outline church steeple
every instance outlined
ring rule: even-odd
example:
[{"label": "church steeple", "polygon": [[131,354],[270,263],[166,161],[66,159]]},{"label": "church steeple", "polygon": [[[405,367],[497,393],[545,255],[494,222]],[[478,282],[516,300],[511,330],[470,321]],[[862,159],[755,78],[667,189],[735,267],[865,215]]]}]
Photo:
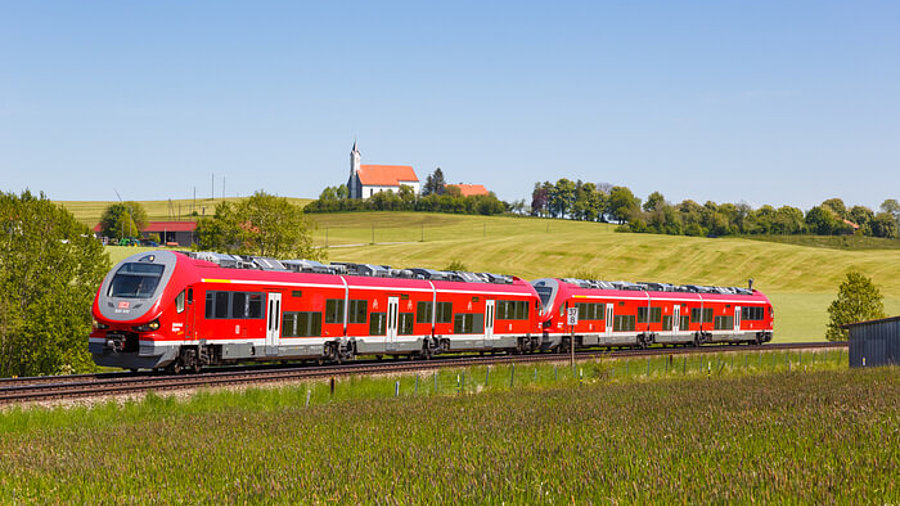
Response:
[{"label": "church steeple", "polygon": [[350,198],[361,198],[361,186],[357,175],[361,165],[361,154],[358,149],[356,139],[354,139],[354,143],[351,150],[350,157],[350,176],[348,182],[348,187]]}]

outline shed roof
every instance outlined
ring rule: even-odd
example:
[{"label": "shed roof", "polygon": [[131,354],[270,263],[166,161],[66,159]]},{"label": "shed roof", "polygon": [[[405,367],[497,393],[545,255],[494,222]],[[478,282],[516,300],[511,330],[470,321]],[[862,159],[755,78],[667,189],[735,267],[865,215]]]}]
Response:
[{"label": "shed roof", "polygon": [[461,195],[465,197],[469,196],[482,195],[488,195],[489,191],[481,184],[463,184],[448,184],[444,186],[450,187],[451,186],[459,188]]}]

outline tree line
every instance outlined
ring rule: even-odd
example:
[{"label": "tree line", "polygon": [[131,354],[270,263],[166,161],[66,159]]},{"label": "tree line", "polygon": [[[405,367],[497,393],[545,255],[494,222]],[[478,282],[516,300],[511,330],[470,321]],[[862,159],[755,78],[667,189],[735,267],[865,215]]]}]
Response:
[{"label": "tree line", "polygon": [[548,181],[535,183],[532,194],[531,215],[589,221],[615,222],[620,224],[619,230],[628,232],[699,236],[776,234],[780,235],[803,234],[831,235],[852,234],[886,238],[896,238],[900,229],[900,204],[894,199],[884,200],[877,213],[864,206],[856,205],[849,207],[839,198],[828,199],[804,213],[801,209],[790,206],[774,207],[768,204],[755,209],[745,203],[717,203],[709,201],[702,205],[689,199],[676,204],[669,203],[660,192],[652,192],[643,203],[628,187],[569,180],[563,177],[554,184]]}]

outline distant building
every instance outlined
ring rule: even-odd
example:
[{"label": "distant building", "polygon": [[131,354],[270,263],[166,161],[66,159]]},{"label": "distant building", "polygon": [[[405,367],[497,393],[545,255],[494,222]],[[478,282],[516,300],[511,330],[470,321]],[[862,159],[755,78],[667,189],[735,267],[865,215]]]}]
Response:
[{"label": "distant building", "polygon": [[[197,225],[195,221],[156,221],[152,222],[148,222],[141,232],[141,237],[148,240],[151,234],[157,234],[160,239],[160,245],[165,245],[167,244],[188,247],[192,245],[194,241],[194,235]],[[101,224],[97,224],[93,230],[98,235],[102,229]]]},{"label": "distant building", "polygon": [[350,198],[365,199],[383,191],[399,192],[400,186],[405,185],[410,186],[415,194],[420,193],[420,182],[411,166],[391,165],[379,165],[361,164],[361,154],[357,148],[357,144],[355,141],[350,154],[350,175],[347,185]]},{"label": "distant building", "polygon": [[478,184],[463,184],[446,184],[445,188],[451,187],[455,187],[459,189],[461,196],[465,197],[479,195],[489,195],[489,191],[482,185]]}]

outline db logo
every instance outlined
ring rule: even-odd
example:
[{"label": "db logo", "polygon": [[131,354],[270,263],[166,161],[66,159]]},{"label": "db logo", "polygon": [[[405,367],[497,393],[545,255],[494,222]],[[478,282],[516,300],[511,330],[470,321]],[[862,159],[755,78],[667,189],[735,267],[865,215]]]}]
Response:
[{"label": "db logo", "polygon": [[120,309],[126,309],[130,307],[130,302],[128,301],[121,301],[120,303],[119,301],[117,308]]}]

